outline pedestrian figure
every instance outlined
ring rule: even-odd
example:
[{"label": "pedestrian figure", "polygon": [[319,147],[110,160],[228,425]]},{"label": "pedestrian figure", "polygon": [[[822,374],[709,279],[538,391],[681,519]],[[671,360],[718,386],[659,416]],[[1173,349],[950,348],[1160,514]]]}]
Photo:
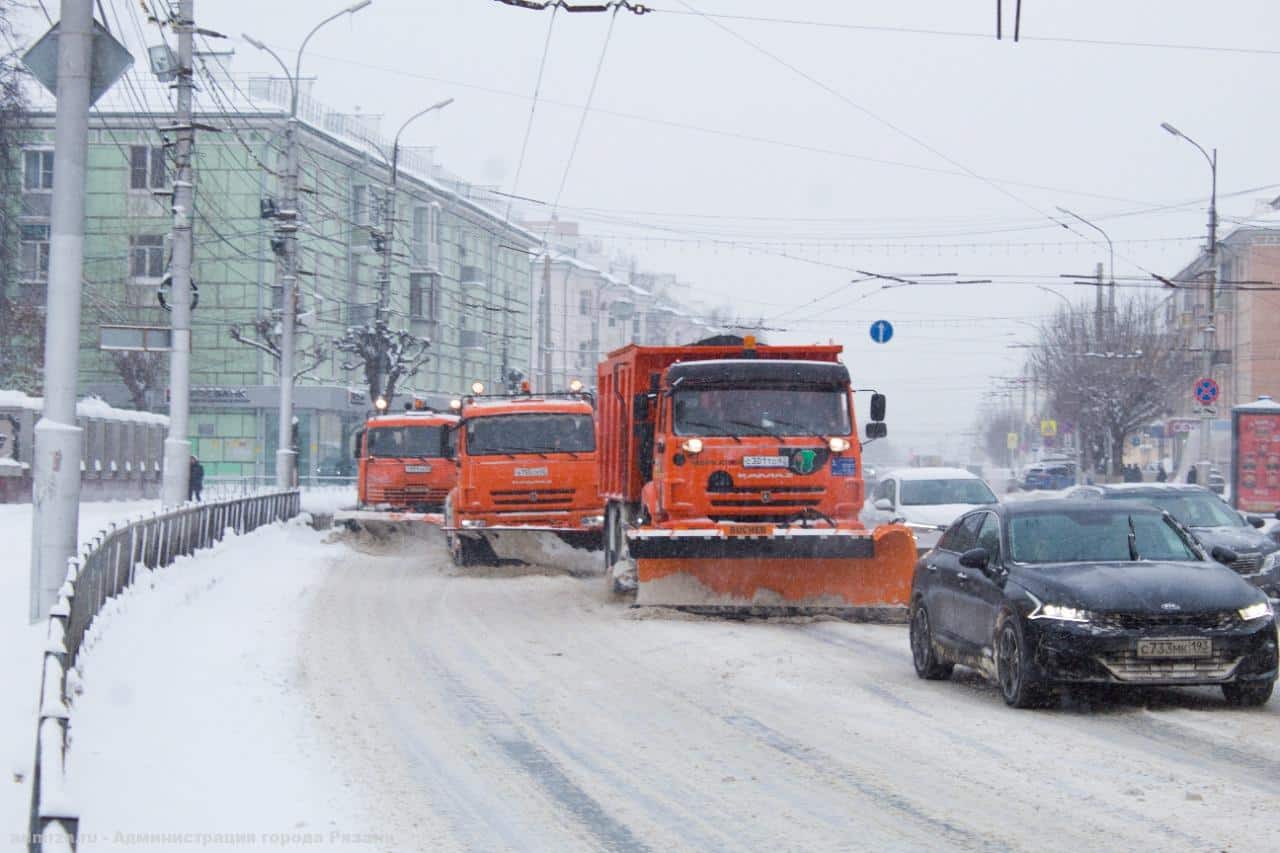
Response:
[{"label": "pedestrian figure", "polygon": [[189,493],[188,500],[200,501],[202,490],[204,474],[204,468],[196,456],[192,455],[190,458],[189,469]]},{"label": "pedestrian figure", "polygon": [[1189,467],[1186,476],[1186,482],[1189,484],[1197,484],[1198,475],[1196,467],[1193,465]]},{"label": "pedestrian figure", "polygon": [[1167,481],[1167,475],[1163,467],[1162,463],[1158,463],[1156,477],[1156,482],[1163,483]]}]

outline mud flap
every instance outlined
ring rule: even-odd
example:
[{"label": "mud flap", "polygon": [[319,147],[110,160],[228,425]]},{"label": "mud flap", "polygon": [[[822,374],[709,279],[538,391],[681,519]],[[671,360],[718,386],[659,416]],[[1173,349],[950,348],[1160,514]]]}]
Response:
[{"label": "mud flap", "polygon": [[730,536],[723,529],[691,531],[636,531],[628,536],[630,553],[637,563],[637,605],[662,606],[701,612],[752,615],[830,613],[858,618],[901,618],[908,603],[917,547],[909,529],[897,524],[881,526],[874,531],[784,530],[765,536]]}]

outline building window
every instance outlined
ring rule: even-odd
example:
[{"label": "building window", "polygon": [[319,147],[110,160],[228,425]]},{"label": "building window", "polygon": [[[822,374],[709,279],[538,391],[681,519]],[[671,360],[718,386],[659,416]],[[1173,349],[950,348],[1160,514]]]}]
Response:
[{"label": "building window", "polygon": [[165,268],[164,253],[164,235],[138,235],[130,238],[130,276],[136,280],[150,280],[157,281],[163,277]]},{"label": "building window", "polygon": [[410,313],[413,318],[433,322],[437,321],[438,317],[440,290],[440,275],[433,273],[415,273],[410,275]]},{"label": "building window", "polygon": [[633,340],[638,342],[641,334],[641,319],[638,313],[632,318],[632,332]]},{"label": "building window", "polygon": [[22,224],[21,229],[21,279],[27,282],[44,282],[48,280],[50,226],[46,224]]},{"label": "building window", "polygon": [[54,152],[50,150],[26,150],[24,154],[24,190],[29,191],[36,191],[51,190],[53,185]]},{"label": "building window", "polygon": [[353,207],[353,219],[358,226],[366,227],[382,223],[385,194],[377,188],[367,185],[354,186],[352,199]]},{"label": "building window", "polygon": [[166,162],[164,148],[155,146],[130,146],[130,189],[137,190],[164,189],[167,185]]},{"label": "building window", "polygon": [[587,316],[590,314],[591,302],[591,298],[590,291],[586,290],[581,290],[579,293],[579,314],[582,316]]},{"label": "building window", "polygon": [[577,365],[578,369],[584,369],[590,366],[591,363],[590,342],[583,341],[578,344]]}]

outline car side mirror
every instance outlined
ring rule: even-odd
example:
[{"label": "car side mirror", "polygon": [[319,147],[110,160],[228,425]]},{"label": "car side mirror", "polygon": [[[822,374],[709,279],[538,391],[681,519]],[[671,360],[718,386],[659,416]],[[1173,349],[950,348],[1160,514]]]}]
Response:
[{"label": "car side mirror", "polygon": [[989,555],[987,549],[980,547],[975,547],[964,552],[960,555],[959,560],[960,565],[964,567],[985,570],[989,562]]},{"label": "car side mirror", "polygon": [[1214,546],[1210,551],[1211,558],[1218,562],[1225,564],[1229,564],[1233,563],[1239,559],[1239,555],[1232,549],[1222,546]]},{"label": "car side mirror", "polygon": [[1245,520],[1253,527],[1256,529],[1260,529],[1265,526],[1265,520],[1259,516],[1255,515],[1247,515]]},{"label": "car side mirror", "polygon": [[875,439],[887,437],[887,424],[880,422],[872,422],[866,424],[865,429],[866,435],[868,439]]},{"label": "car side mirror", "polygon": [[882,497],[874,501],[873,505],[876,509],[884,511],[893,511],[893,503],[887,498]]},{"label": "car side mirror", "polygon": [[874,422],[880,422],[884,420],[886,409],[886,395],[879,393],[873,393],[871,398],[870,407],[870,419]]}]

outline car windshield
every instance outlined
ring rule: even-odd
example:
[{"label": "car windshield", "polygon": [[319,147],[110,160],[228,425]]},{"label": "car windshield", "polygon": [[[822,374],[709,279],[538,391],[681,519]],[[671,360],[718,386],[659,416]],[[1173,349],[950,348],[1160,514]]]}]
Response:
[{"label": "car windshield", "polygon": [[852,432],[847,392],[834,389],[704,388],[675,392],[674,397],[674,422],[676,435],[697,435],[845,436]]},{"label": "car windshield", "polygon": [[1151,511],[1134,512],[1098,508],[1077,510],[1058,510],[1015,514],[1010,517],[1008,528],[1010,556],[1014,561],[1022,563],[1051,563],[1129,561],[1133,558],[1130,546],[1130,520],[1136,553],[1140,559],[1186,561],[1199,559],[1172,524],[1161,515]]},{"label": "car windshield", "polygon": [[[1244,527],[1248,526],[1241,516],[1215,495],[1200,493],[1164,493],[1131,495],[1131,499],[1143,501],[1167,512],[1184,524],[1191,527]],[[1123,493],[1108,494],[1110,499],[1122,499],[1126,497]]]},{"label": "car windshield", "polygon": [[555,453],[590,452],[595,449],[594,425],[591,415],[567,413],[528,413],[530,414],[496,415],[472,418],[466,422],[466,448],[469,455],[489,455],[527,453]]},{"label": "car windshield", "polygon": [[443,456],[443,442],[445,431],[442,426],[408,426],[371,428],[368,433],[368,453],[370,457],[391,458],[413,457],[417,458],[424,457],[438,458]]},{"label": "car windshield", "polygon": [[901,505],[985,504],[996,503],[997,498],[982,480],[956,478],[952,479],[904,480],[901,484]]}]

